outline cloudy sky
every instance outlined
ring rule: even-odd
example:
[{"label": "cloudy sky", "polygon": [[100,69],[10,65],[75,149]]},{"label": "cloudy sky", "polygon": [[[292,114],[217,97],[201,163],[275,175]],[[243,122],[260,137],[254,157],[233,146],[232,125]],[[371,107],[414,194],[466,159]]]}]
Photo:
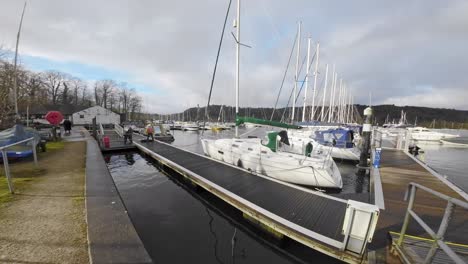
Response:
[{"label": "cloudy sky", "polygon": [[[279,0],[244,0],[242,4],[241,33],[242,42],[251,46],[241,50],[241,81],[240,106],[273,106],[294,39],[298,20],[303,22],[301,57],[306,55],[306,37],[311,37],[314,43],[320,41],[319,95],[322,88],[325,64],[336,64],[337,71],[355,96],[355,102],[368,104],[371,93],[373,105],[385,103],[468,109],[468,73],[468,1],[462,0],[379,1]],[[163,0],[133,1],[116,0],[100,1],[29,0],[24,21],[20,51],[21,64],[32,70],[61,70],[87,80],[95,80],[109,78],[128,83],[129,87],[135,87],[144,98],[144,110],[150,112],[169,113],[179,111],[191,106],[206,104],[213,66],[228,0]],[[231,11],[214,89],[212,103],[234,105],[235,44],[231,34],[236,1],[234,0]],[[0,0],[0,45],[7,49],[14,49],[15,37],[23,2],[18,0]],[[293,84],[293,66],[287,77],[279,105],[285,105]]]}]

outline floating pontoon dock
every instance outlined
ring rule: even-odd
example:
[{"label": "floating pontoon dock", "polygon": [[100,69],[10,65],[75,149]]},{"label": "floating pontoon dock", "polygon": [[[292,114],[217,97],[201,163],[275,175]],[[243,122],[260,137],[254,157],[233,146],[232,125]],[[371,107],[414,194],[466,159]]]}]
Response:
[{"label": "floating pontoon dock", "polygon": [[140,150],[156,159],[163,165],[177,172],[261,223],[278,232],[318,251],[350,263],[358,263],[362,262],[367,242],[371,241],[379,213],[378,206],[349,200],[345,200],[285,183],[266,177],[254,175],[250,172],[212,159],[198,154],[186,151],[162,142],[148,142],[142,143],[135,139],[135,144]]},{"label": "floating pontoon dock", "polygon": [[[409,196],[411,183],[422,186],[447,196],[453,205],[453,199],[457,199],[462,203],[466,203],[468,197],[466,193],[414,157],[401,150],[391,149],[384,149],[382,153],[380,173],[382,184],[385,207],[381,212],[372,244],[368,246],[379,253],[383,259],[390,234],[394,238],[399,236],[403,226],[408,207],[408,202],[404,200],[406,193],[408,200],[412,201]],[[412,210],[437,234],[439,227],[446,230],[439,239],[452,242],[458,245],[458,249],[466,248],[458,253],[463,256],[468,248],[468,218],[467,209],[457,205],[449,210],[448,201],[419,188],[415,194]],[[411,264],[425,259],[426,255],[417,256],[417,254],[426,254],[433,243],[427,243],[428,239],[434,241],[427,231],[411,216],[405,234],[408,235],[403,242],[406,247],[407,252],[395,252],[401,255],[402,259],[407,258]],[[444,264],[452,262],[440,248],[437,252],[437,260],[445,260]],[[448,213],[446,221],[442,218]],[[414,247],[416,240],[418,248]]]}]

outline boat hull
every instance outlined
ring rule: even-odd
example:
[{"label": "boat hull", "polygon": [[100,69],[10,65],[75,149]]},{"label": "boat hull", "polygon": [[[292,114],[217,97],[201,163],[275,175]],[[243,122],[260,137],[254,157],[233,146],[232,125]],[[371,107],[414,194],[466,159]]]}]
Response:
[{"label": "boat hull", "polygon": [[272,152],[260,143],[259,139],[229,140],[214,140],[202,139],[202,144],[205,155],[220,161],[235,165],[250,171],[277,179],[286,182],[302,185],[329,188],[342,188],[342,181],[340,172],[334,161],[330,158],[320,157],[306,157],[291,153],[284,153]]}]

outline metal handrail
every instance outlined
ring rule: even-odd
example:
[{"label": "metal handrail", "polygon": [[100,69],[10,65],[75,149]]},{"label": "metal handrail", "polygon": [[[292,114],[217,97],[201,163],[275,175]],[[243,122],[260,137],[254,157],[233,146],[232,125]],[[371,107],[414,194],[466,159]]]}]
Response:
[{"label": "metal handrail", "polygon": [[[444,240],[444,236],[447,230],[449,222],[452,217],[455,205],[468,210],[468,203],[452,197],[448,196],[416,183],[411,182],[408,185],[404,200],[406,201],[409,199],[407,211],[400,234],[399,238],[396,244],[397,247],[401,247],[404,237],[406,233],[410,218],[411,217],[435,240],[425,258],[424,263],[431,263],[435,255],[438,248],[442,249],[455,263],[459,264],[465,263],[446,243]],[[440,225],[437,233],[430,228],[412,209],[413,207],[417,189],[423,190],[435,196],[447,201],[447,205]]]},{"label": "metal handrail", "polygon": [[7,149],[13,146],[25,143],[31,141],[32,141],[32,148],[34,160],[36,167],[38,163],[37,160],[36,146],[38,142],[36,142],[34,137],[33,137],[26,139],[16,142],[15,143],[0,147],[0,150],[2,154],[4,168],[10,193],[14,194],[14,188],[13,183],[11,177],[9,165],[8,160],[8,156],[6,150]]},{"label": "metal handrail", "polygon": [[123,127],[116,123],[114,123],[114,129],[119,136],[122,137],[123,137],[124,131]]},{"label": "metal handrail", "polygon": [[0,150],[6,149],[11,147],[17,145],[28,142],[29,141],[34,140],[34,137],[30,137],[32,138],[29,138],[16,142],[15,143],[3,146],[0,147]]},{"label": "metal handrail", "polygon": [[99,122],[99,127],[101,135],[104,135],[104,129],[101,122],[100,124]]}]

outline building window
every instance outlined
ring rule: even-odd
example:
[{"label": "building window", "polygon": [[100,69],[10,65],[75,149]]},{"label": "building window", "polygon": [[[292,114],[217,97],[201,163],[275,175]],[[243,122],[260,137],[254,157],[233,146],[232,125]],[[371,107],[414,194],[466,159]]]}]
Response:
[{"label": "building window", "polygon": [[84,118],[84,115],[82,114],[78,117],[83,118]]}]

